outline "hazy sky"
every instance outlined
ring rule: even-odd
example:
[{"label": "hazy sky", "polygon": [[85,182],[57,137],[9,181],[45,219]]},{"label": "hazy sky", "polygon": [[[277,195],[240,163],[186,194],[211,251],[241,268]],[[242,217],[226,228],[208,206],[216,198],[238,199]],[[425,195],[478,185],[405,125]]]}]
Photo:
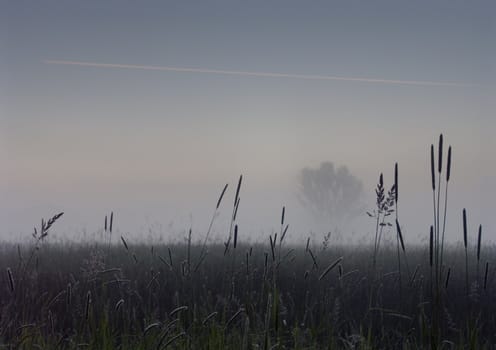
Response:
[{"label": "hazy sky", "polygon": [[[192,225],[195,231],[205,231],[220,190],[227,181],[231,187],[222,212],[229,212],[237,176],[245,174],[239,218],[241,232],[247,235],[277,229],[281,207],[286,205],[293,238],[304,237],[314,227],[296,199],[298,170],[305,166],[318,166],[323,160],[346,166],[365,184],[367,208],[374,209],[373,187],[381,171],[389,184],[395,160],[399,163],[401,183],[400,211],[403,225],[411,241],[425,236],[432,217],[428,149],[442,131],[454,154],[448,225],[450,238],[461,238],[461,208],[467,207],[472,235],[480,222],[486,235],[496,241],[496,226],[494,222],[496,166],[494,161],[496,117],[496,2],[490,1],[282,1],[0,1],[0,216],[3,237],[25,235],[43,218],[65,210],[57,235],[100,229],[105,213],[115,210],[117,228],[122,232],[179,231]],[[110,66],[50,64],[53,60],[105,64]],[[373,223],[363,214],[364,227],[359,235],[373,231]],[[174,67],[180,70],[141,69],[133,66]],[[208,70],[272,74],[220,74]],[[324,79],[329,76],[345,78],[340,80]],[[221,217],[217,230],[224,230]]]}]

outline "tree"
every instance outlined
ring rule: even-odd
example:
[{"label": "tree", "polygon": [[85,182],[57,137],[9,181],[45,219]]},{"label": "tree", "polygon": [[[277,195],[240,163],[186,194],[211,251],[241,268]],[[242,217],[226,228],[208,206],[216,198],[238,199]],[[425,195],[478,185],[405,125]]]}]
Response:
[{"label": "tree", "polygon": [[312,213],[316,218],[321,220],[326,224],[332,224],[336,227],[340,227],[347,223],[358,215],[363,207],[361,199],[363,195],[363,186],[360,180],[351,174],[345,165],[336,169],[332,162],[322,162],[319,168],[304,168],[300,171],[299,182],[299,199],[302,205]]}]

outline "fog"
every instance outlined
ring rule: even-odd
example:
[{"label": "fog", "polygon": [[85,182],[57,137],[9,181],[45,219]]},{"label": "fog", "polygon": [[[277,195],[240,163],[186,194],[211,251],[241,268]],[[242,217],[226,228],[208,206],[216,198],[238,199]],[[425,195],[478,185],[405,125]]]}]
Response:
[{"label": "fog", "polygon": [[[259,2],[249,7],[222,2],[206,5],[161,3],[145,8],[129,4],[118,6],[90,3],[75,8],[51,0],[41,5],[24,6],[11,2],[1,11],[0,98],[0,239],[27,241],[35,225],[61,211],[66,212],[50,232],[53,239],[90,240],[100,236],[105,216],[114,211],[116,232],[136,240],[181,240],[190,227],[196,240],[205,236],[219,194],[226,182],[230,185],[215,222],[213,237],[220,241],[227,236],[235,188],[240,174],[244,175],[238,217],[241,239],[260,240],[280,229],[280,212],[285,205],[289,239],[303,243],[310,234],[319,239],[330,230],[333,242],[372,242],[376,223],[365,212],[374,210],[376,185],[382,172],[387,189],[393,184],[394,162],[399,162],[399,216],[407,244],[425,241],[433,220],[429,149],[443,132],[446,147],[453,146],[453,166],[448,199],[447,238],[453,242],[462,238],[461,211],[467,207],[470,231],[475,238],[478,225],[483,224],[484,240],[495,241],[496,227],[493,220],[496,171],[494,161],[495,140],[494,23],[487,8],[457,4],[446,6],[421,3],[416,9],[399,7],[392,2],[358,6],[319,3],[313,8],[294,1],[284,6]],[[303,167],[317,168],[323,162],[333,162],[336,167],[345,166],[363,184],[362,211],[345,226],[311,215],[298,199],[298,176]],[[62,60],[84,64],[49,64],[46,60]]]}]

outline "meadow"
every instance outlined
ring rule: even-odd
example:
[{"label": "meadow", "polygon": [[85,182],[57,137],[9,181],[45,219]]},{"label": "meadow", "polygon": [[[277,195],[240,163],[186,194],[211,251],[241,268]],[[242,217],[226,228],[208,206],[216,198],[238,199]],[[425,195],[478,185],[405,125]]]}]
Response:
[{"label": "meadow", "polygon": [[[280,219],[280,231],[269,236],[265,242],[250,244],[238,233],[236,218],[242,181],[240,176],[234,198],[231,223],[226,241],[217,243],[209,241],[212,225],[206,229],[200,241],[193,240],[191,230],[181,243],[148,244],[128,241],[125,236],[112,236],[112,216],[105,217],[104,229],[108,241],[79,244],[50,242],[50,229],[61,218],[62,212],[43,222],[33,234],[33,241],[24,244],[2,243],[0,250],[1,283],[0,288],[0,348],[12,349],[361,349],[493,349],[496,345],[496,293],[494,261],[496,246],[484,244],[481,227],[476,235],[467,232],[465,210],[460,221],[464,235],[459,243],[447,244],[444,239],[448,189],[451,165],[451,147],[443,164],[443,140],[441,135],[436,158],[435,147],[431,146],[431,167],[434,217],[426,218],[427,225],[432,221],[428,245],[405,245],[397,216],[398,194],[398,170],[395,166],[395,183],[387,189],[381,175],[376,188],[376,211],[367,213],[374,218],[375,234],[370,238],[371,244],[358,246],[336,245],[325,234],[321,239],[309,238],[303,247],[285,241],[288,226],[283,207]],[[227,184],[218,198],[212,218],[213,222],[226,192]],[[395,233],[394,242],[386,242],[383,237],[386,229]]]}]

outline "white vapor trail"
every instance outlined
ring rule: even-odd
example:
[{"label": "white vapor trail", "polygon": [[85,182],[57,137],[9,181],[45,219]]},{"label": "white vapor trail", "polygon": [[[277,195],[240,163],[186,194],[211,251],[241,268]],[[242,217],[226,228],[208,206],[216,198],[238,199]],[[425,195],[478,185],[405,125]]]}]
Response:
[{"label": "white vapor trail", "polygon": [[429,86],[456,87],[469,87],[475,85],[471,84],[452,82],[426,81],[406,80],[378,79],[370,78],[352,77],[317,75],[294,74],[278,73],[223,70],[213,69],[195,68],[160,66],[124,64],[102,63],[62,60],[46,60],[42,63],[49,64],[83,66],[87,67],[108,68],[135,69],[161,71],[178,72],[213,74],[232,75],[245,76],[280,78],[315,80],[331,80],[338,81],[359,82],[404,85]]}]

